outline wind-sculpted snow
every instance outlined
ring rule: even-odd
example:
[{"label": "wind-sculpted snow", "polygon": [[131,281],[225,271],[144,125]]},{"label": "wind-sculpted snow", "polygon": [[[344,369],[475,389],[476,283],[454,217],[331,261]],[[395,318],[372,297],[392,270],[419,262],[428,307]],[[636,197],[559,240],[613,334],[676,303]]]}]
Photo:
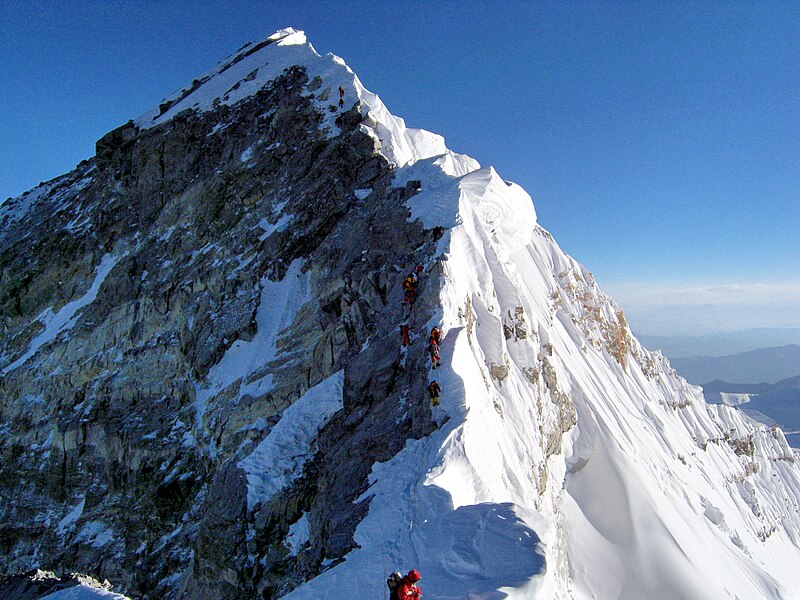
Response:
[{"label": "wind-sculpted snow", "polygon": [[[428,438],[409,442],[404,450],[389,462],[375,465],[370,479],[372,484],[363,497],[371,499],[369,516],[357,529],[356,540],[360,548],[351,552],[340,566],[333,568],[287,596],[291,599],[335,598],[344,585],[354,597],[365,598],[381,597],[385,585],[382,577],[372,576],[396,569],[407,570],[414,567],[422,571],[425,594],[437,599],[502,598],[501,588],[512,598],[529,598],[537,590],[546,588],[542,578],[547,569],[540,533],[549,529],[540,515],[508,500],[492,501],[491,481],[479,488],[470,487],[477,482],[482,450],[492,450],[493,431],[485,431],[485,444],[464,432],[464,419],[468,410],[461,404],[465,391],[461,375],[468,376],[469,370],[459,374],[454,370],[459,358],[468,360],[469,345],[465,337],[454,333],[442,346],[443,362],[449,364],[436,374],[446,392],[440,416],[447,412],[454,416]],[[469,443],[475,455],[464,457],[464,443]],[[494,464],[492,457],[485,457],[485,466]],[[442,485],[444,477],[452,479],[452,485]],[[463,494],[455,489],[464,486]],[[355,575],[369,573],[368,577]]]},{"label": "wind-sculpted snow", "polygon": [[504,252],[512,253],[527,245],[531,240],[536,223],[536,214],[530,196],[518,185],[503,181],[494,169],[490,167],[465,176],[460,183],[462,201],[472,205],[459,211],[461,215],[470,210],[476,213],[487,233],[497,239]]}]

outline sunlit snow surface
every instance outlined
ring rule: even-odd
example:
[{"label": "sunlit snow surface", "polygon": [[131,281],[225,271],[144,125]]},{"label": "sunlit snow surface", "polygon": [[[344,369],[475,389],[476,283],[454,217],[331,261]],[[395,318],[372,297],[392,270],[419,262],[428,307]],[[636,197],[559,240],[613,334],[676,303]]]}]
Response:
[{"label": "sunlit snow surface", "polygon": [[[334,94],[327,102],[315,97],[330,135],[338,132],[327,104],[338,101],[338,85],[345,88],[345,110],[357,104],[364,118],[362,127],[396,168],[396,185],[420,180],[420,192],[407,202],[412,217],[427,227],[448,227],[439,244],[444,273],[438,322],[443,328],[442,368],[432,373],[443,388],[442,403],[433,413],[440,427],[425,439],[411,441],[390,462],[374,464],[365,498],[371,498],[369,513],[355,531],[356,548],[339,563],[286,596],[291,599],[362,598],[384,598],[387,573],[419,568],[425,597],[438,599],[563,598],[588,599],[701,598],[800,598],[800,471],[782,433],[756,426],[731,407],[706,405],[698,388],[687,385],[659,354],[650,354],[633,341],[622,366],[603,344],[601,322],[619,325],[618,307],[603,295],[588,272],[565,254],[539,225],[529,195],[469,158],[448,151],[441,136],[409,128],[364,87],[339,57],[317,55],[300,31],[284,30],[234,64],[228,59],[190,89],[177,92],[163,115],[158,108],[137,120],[142,128],[162,123],[186,108],[209,110],[217,99],[230,105],[263,87],[289,65],[300,64]],[[316,432],[340,401],[339,381],[332,379],[311,390],[294,415],[285,411],[286,427],[273,432],[245,462],[251,505],[288,482],[287,473],[273,473],[274,463],[292,449],[308,455]],[[253,341],[235,343],[198,393],[198,418],[202,419],[203,399],[248,372],[249,357],[273,350],[279,329],[269,321],[291,322],[293,299],[306,297],[301,275],[289,272],[283,282],[264,283],[281,314],[259,314],[259,333]],[[546,439],[560,417],[539,371],[544,357],[558,391],[574,403],[578,422],[562,439]],[[505,337],[503,324],[519,306],[524,314],[524,336]],[[308,536],[306,521],[293,525],[286,546],[295,552]],[[290,431],[317,401],[324,410],[293,438]],[[753,444],[738,455],[732,450],[739,438]],[[508,374],[501,380],[491,374],[498,369]]]},{"label": "sunlit snow surface", "polygon": [[[334,598],[344,585],[359,597],[379,597],[383,583],[377,574],[414,567],[422,571],[424,592],[433,598],[788,598],[798,594],[798,579],[792,568],[798,559],[798,470],[783,436],[756,430],[737,410],[706,406],[699,391],[677,377],[662,357],[649,354],[634,342],[633,349],[653,362],[649,378],[629,354],[626,369],[604,349],[591,344],[575,319],[582,309],[565,290],[566,273],[584,302],[594,301],[599,315],[614,320],[618,308],[601,294],[588,273],[559,249],[548,233],[538,228],[531,200],[519,187],[505,182],[490,168],[456,177],[436,168],[436,159],[401,168],[397,178],[422,180],[421,193],[410,202],[413,216],[429,227],[439,224],[454,227],[442,241],[446,256],[442,296],[443,368],[432,373],[443,387],[442,405],[434,412],[442,427],[426,439],[411,442],[393,460],[373,467],[370,512],[355,534],[360,548],[348,554],[347,560],[289,595],[289,599]],[[537,389],[524,375],[545,347],[562,389],[576,405],[579,424],[566,435],[563,451],[548,458],[549,488],[541,497],[537,488],[535,466],[545,462],[541,431],[549,429],[556,414],[546,406],[539,417]],[[746,461],[735,456],[722,436],[734,429],[741,438],[754,433],[756,473],[745,476]],[[528,336],[515,341],[506,339],[502,326],[507,310],[523,306]],[[470,335],[462,315],[468,298],[477,321]],[[510,374],[501,382],[490,375],[491,365],[508,365]]]},{"label": "sunlit snow surface", "polygon": [[[345,90],[344,108],[348,109],[357,104],[370,127],[362,126],[365,133],[375,138],[387,159],[399,166],[421,159],[442,155],[448,152],[442,136],[423,130],[406,128],[403,120],[390,114],[378,96],[366,90],[353,72],[342,59],[332,54],[321,57],[307,41],[304,32],[288,28],[271,35],[267,45],[258,44],[246,46],[237,54],[223,61],[206,75],[195,80],[196,84],[177,91],[162,103],[170,106],[164,112],[157,106],[135,120],[139,127],[146,128],[166,122],[184,110],[208,111],[218,103],[231,105],[255,93],[281,74],[288,67],[296,65],[305,67],[309,81],[319,77],[323,83],[315,97],[315,102],[325,118],[321,127],[333,136],[340,131],[334,122],[339,113],[328,110],[330,106],[337,106],[339,85]],[[319,92],[326,89],[330,92],[327,100],[322,100]],[[220,122],[214,132],[224,129],[226,124]],[[252,150],[241,158],[246,161],[252,157]]]},{"label": "sunlit snow surface", "polygon": [[87,585],[80,584],[42,597],[40,600],[130,600],[125,596],[98,588],[91,587]]},{"label": "sunlit snow surface", "polygon": [[[392,460],[372,467],[369,514],[356,530],[357,548],[343,561],[288,595],[292,600],[338,598],[344,588],[352,598],[383,598],[386,574],[393,570],[421,569],[425,596],[431,598],[787,598],[800,595],[795,566],[800,560],[797,510],[800,476],[782,434],[758,431],[734,409],[705,406],[699,391],[677,377],[662,356],[649,354],[634,341],[632,349],[653,364],[648,377],[629,354],[626,368],[581,330],[579,301],[565,289],[570,285],[589,298],[601,318],[615,322],[618,308],[601,293],[587,271],[563,253],[549,235],[538,227],[531,198],[520,188],[469,158],[448,151],[441,136],[404,127],[336,56],[319,57],[294,31],[280,33],[293,41],[291,48],[272,44],[252,55],[276,68],[297,62],[324,79],[321,87],[345,87],[347,108],[360,98],[365,130],[396,167],[396,186],[420,180],[420,192],[407,202],[413,219],[448,228],[439,245],[445,259],[441,310],[443,367],[433,374],[443,388],[442,404],[433,414],[442,426],[426,439],[412,441]],[[561,450],[546,459],[542,431],[551,431],[558,413],[545,393],[524,374],[538,361],[546,351],[561,390],[576,404],[578,425],[566,434]],[[753,473],[744,474],[748,460],[735,456],[722,437],[734,428],[740,437],[754,436]],[[505,337],[502,322],[514,307],[524,307],[528,337],[514,341]],[[286,543],[294,551],[306,536],[305,524],[297,524]],[[476,320],[470,333],[463,315],[468,298]],[[509,375],[501,382],[491,376],[490,368],[506,365]],[[543,471],[548,478],[543,493],[539,488]],[[253,84],[269,74],[260,70]]]}]

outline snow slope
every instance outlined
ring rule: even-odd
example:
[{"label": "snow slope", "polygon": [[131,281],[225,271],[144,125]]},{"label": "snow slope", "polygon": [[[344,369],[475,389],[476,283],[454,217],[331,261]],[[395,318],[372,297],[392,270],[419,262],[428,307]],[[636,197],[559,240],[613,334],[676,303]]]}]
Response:
[{"label": "snow slope", "polygon": [[[442,404],[433,411],[440,427],[427,438],[410,442],[392,461],[373,465],[369,514],[356,530],[357,550],[287,596],[293,600],[339,598],[344,588],[352,598],[384,598],[386,575],[393,570],[420,569],[425,598],[452,598],[800,598],[800,470],[782,432],[756,425],[732,407],[706,405],[698,388],[686,384],[660,354],[647,352],[632,336],[620,308],[601,292],[588,271],[565,254],[537,221],[531,198],[518,186],[504,181],[494,170],[447,149],[441,136],[405,127],[337,56],[319,56],[298,30],[286,29],[236,55],[138,120],[141,128],[159,124],[186,109],[207,110],[217,102],[233,103],[261,88],[286,67],[297,63],[321,81],[314,98],[322,111],[338,100],[338,87],[344,87],[346,108],[357,104],[364,118],[362,126],[396,168],[396,182],[421,181],[421,192],[408,201],[408,209],[428,227],[447,227],[439,243],[444,275],[441,294],[442,368],[430,374],[443,388]],[[339,392],[333,384],[328,395],[315,391],[310,400],[335,407]],[[306,526],[301,519],[293,529],[286,547],[296,548]],[[248,464],[251,486],[258,486],[257,468],[263,455],[254,455]],[[272,349],[275,331],[257,344]],[[322,125],[334,136],[337,128],[331,117]],[[251,500],[272,492],[251,488]],[[283,479],[265,475],[262,479],[272,486]],[[280,452],[272,445],[261,454]],[[299,291],[292,283],[287,298]],[[303,436],[303,449],[313,442]]]},{"label": "snow slope", "polygon": [[314,441],[319,431],[342,406],[342,388],[345,372],[340,371],[310,389],[299,399],[286,409],[280,419],[267,436],[239,465],[246,475],[248,482],[248,506],[251,511],[258,502],[266,503],[279,491],[301,475],[303,464],[315,454]]},{"label": "snow slope", "polygon": [[[588,272],[560,250],[551,237],[538,226],[530,198],[517,186],[504,182],[490,167],[457,177],[433,170],[436,160],[408,167],[422,182],[422,193],[412,201],[412,209],[428,225],[455,226],[442,242],[446,272],[442,294],[443,369],[432,373],[445,391],[437,417],[444,425],[429,438],[412,443],[389,463],[374,466],[370,514],[356,532],[360,547],[343,563],[288,596],[292,598],[333,598],[340,586],[357,589],[359,598],[379,596],[382,580],[362,575],[416,567],[422,571],[425,593],[436,598],[791,598],[800,593],[800,582],[791,569],[798,559],[800,474],[782,432],[769,433],[728,407],[706,406],[699,391],[678,377],[662,356],[648,353],[632,338],[620,310],[599,290]],[[574,404],[578,423],[553,450],[547,433],[561,417],[556,405],[566,395]],[[456,212],[442,215],[444,205]],[[743,444],[742,457],[733,450]]]},{"label": "snow slope", "polygon": [[105,590],[105,589],[94,587],[84,584],[80,584],[42,597],[41,600],[129,600],[126,596]]},{"label": "snow slope", "polygon": [[206,111],[221,103],[231,105],[257,92],[288,68],[295,65],[305,67],[309,80],[319,79],[321,86],[314,91],[314,100],[321,112],[328,116],[322,126],[333,136],[339,131],[334,122],[337,114],[327,109],[338,103],[340,85],[345,92],[343,97],[344,107],[348,109],[357,104],[365,118],[363,130],[374,138],[381,148],[381,152],[394,164],[399,166],[435,156],[446,155],[451,165],[445,170],[457,172],[478,167],[472,159],[460,159],[447,150],[442,136],[423,130],[406,128],[404,121],[390,113],[377,95],[368,91],[342,59],[332,54],[321,57],[308,42],[303,32],[289,27],[275,33],[260,43],[247,45],[189,86],[180,89],[134,121],[139,127],[146,128],[165,123],[184,110]]}]

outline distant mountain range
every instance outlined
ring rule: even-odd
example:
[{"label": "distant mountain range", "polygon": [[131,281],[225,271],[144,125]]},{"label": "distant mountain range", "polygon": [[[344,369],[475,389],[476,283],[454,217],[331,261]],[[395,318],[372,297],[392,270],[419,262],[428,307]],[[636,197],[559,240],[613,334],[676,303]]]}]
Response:
[{"label": "distant mountain range", "polygon": [[717,380],[702,385],[705,399],[708,403],[735,405],[752,418],[767,425],[778,425],[783,429],[787,439],[793,447],[800,447],[800,374],[773,384],[762,383],[756,384],[738,384]]},{"label": "distant mountain range", "polygon": [[718,380],[736,384],[769,383],[773,384],[796,375],[800,374],[800,345],[793,344],[779,347],[765,348],[719,357],[698,356],[683,358],[670,358],[670,363],[688,382],[700,385],[704,382],[711,382]]},{"label": "distant mountain range", "polygon": [[658,349],[671,360],[678,358],[701,356],[724,356],[764,348],[770,348],[795,344],[800,344],[800,328],[761,328],[693,336],[685,336],[676,335],[670,336],[648,335],[637,332],[634,324],[634,332],[639,340],[650,350]]},{"label": "distant mountain range", "polygon": [[670,362],[680,375],[691,383],[701,385],[705,400],[710,403],[737,406],[750,417],[764,424],[781,426],[791,446],[800,448],[800,345],[793,344],[779,347],[765,348],[719,357],[700,356],[684,358],[671,358]]}]

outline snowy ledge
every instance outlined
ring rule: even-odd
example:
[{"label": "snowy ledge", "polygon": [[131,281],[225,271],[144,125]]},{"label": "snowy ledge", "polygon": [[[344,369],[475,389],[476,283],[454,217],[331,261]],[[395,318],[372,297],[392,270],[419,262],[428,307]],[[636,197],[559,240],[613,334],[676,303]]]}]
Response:
[{"label": "snowy ledge", "polygon": [[281,418],[268,435],[249,456],[237,464],[245,473],[248,484],[248,510],[252,511],[258,503],[264,504],[301,475],[305,464],[313,457],[316,451],[316,438],[319,432],[343,406],[343,391],[344,371],[341,370],[310,389],[298,400],[286,409]]}]

